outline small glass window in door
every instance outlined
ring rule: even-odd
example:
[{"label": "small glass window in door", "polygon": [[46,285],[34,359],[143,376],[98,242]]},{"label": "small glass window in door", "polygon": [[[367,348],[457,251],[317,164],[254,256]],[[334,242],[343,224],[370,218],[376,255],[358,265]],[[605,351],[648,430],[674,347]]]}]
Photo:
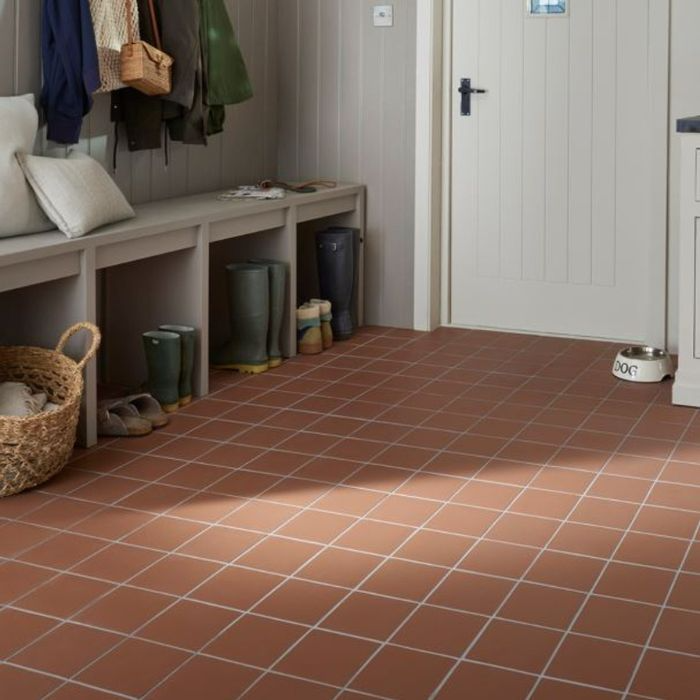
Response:
[{"label": "small glass window in door", "polygon": [[567,4],[568,0],[527,0],[529,14],[534,15],[563,15],[567,14]]}]

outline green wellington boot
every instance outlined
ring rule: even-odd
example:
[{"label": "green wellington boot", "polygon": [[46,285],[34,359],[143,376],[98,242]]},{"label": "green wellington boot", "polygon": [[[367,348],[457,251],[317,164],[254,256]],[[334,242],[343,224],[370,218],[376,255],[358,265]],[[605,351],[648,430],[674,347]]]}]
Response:
[{"label": "green wellington boot", "polygon": [[191,403],[193,394],[192,383],[195,355],[196,331],[193,327],[177,325],[160,325],[159,331],[170,332],[179,335],[181,342],[181,366],[179,382],[179,406],[184,407]]},{"label": "green wellington boot", "polygon": [[269,368],[279,367],[283,361],[281,346],[281,333],[285,312],[287,281],[287,264],[283,262],[263,259],[251,259],[250,263],[267,267],[269,272],[270,300],[270,314],[268,338],[268,348]]},{"label": "green wellington boot", "polygon": [[319,306],[315,304],[307,303],[298,308],[297,313],[297,321],[298,353],[306,355],[315,355],[323,352],[323,343],[321,329],[320,313]]},{"label": "green wellington boot", "polygon": [[319,306],[320,318],[323,347],[324,351],[333,347],[333,338],[332,321],[333,317],[332,312],[332,305],[330,301],[317,299],[311,299],[309,303]]},{"label": "green wellington boot", "polygon": [[244,373],[257,374],[267,371],[269,367],[267,343],[269,326],[270,292],[269,272],[267,267],[246,263],[226,265],[228,287],[231,340],[212,355],[212,366],[218,369],[229,369]]},{"label": "green wellington boot", "polygon": [[143,334],[143,341],[148,371],[147,387],[152,396],[159,402],[165,413],[171,413],[177,410],[179,406],[179,386],[181,367],[181,339],[178,334],[164,331],[151,331]]}]

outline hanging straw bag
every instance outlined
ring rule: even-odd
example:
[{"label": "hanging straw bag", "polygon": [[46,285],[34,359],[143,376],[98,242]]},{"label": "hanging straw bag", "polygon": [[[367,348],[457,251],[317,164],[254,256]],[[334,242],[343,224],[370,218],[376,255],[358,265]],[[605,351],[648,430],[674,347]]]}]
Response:
[{"label": "hanging straw bag", "polygon": [[[27,417],[0,416],[0,497],[11,495],[43,483],[59,472],[70,459],[74,446],[83,390],[83,369],[97,351],[100,343],[100,333],[97,327],[88,323],[79,323],[66,331],[60,339],[55,351],[32,347],[0,347],[0,382],[20,382],[26,384],[35,392],[44,392],[50,402],[57,404],[58,408]],[[82,329],[89,331],[93,337],[84,358],[77,363],[62,352],[70,338]]]},{"label": "hanging straw bag", "polygon": [[123,45],[132,40],[130,37],[134,37],[136,41],[140,40],[138,9],[134,3],[126,3],[122,0],[90,0],[89,5],[95,36],[98,54],[100,78],[101,83],[99,89],[95,92],[102,93],[120,89],[126,87],[120,78],[121,68],[121,50]]},{"label": "hanging straw bag", "polygon": [[[120,59],[121,65],[121,79],[123,83],[141,92],[151,96],[168,95],[171,91],[173,58],[162,51],[162,45],[153,0],[148,0],[148,4],[151,24],[156,43],[156,47],[142,40],[137,41],[131,32],[128,43],[122,47]],[[133,6],[133,0],[127,0],[127,6]]]}]

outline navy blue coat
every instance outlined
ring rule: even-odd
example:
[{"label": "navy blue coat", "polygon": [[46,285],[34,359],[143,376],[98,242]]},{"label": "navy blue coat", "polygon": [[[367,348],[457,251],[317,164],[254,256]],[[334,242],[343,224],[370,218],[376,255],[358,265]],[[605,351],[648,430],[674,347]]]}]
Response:
[{"label": "navy blue coat", "polygon": [[78,142],[83,118],[92,108],[92,93],[100,87],[98,56],[94,32],[88,0],[44,0],[42,19],[42,53],[44,80],[41,100],[48,126],[47,138],[58,143],[70,144]]}]

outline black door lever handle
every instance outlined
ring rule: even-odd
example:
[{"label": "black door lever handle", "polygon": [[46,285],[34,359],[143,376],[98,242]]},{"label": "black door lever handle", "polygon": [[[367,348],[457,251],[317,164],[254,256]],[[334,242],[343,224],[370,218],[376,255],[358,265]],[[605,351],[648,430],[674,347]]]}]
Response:
[{"label": "black door lever handle", "polygon": [[461,79],[458,91],[461,95],[461,116],[471,116],[471,94],[483,94],[487,93],[487,90],[478,88],[472,88],[471,83],[471,79],[467,78]]}]

